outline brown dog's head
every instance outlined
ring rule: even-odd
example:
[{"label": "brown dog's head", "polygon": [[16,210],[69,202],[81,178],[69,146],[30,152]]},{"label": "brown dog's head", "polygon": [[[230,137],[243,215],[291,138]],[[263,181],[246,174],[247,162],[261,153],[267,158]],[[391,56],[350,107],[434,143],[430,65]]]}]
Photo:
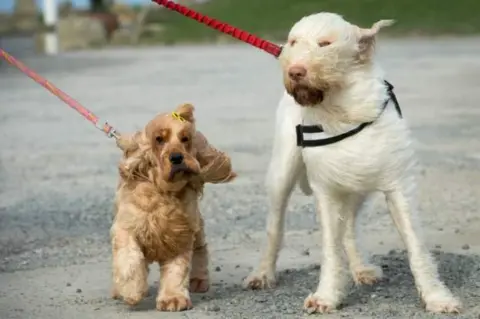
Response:
[{"label": "brown dog's head", "polygon": [[142,132],[135,134],[133,138],[120,140],[117,145],[124,151],[125,157],[124,163],[120,167],[120,171],[123,177],[140,177],[153,181],[160,187],[178,190],[184,187],[200,170],[200,165],[196,158],[196,151],[193,145],[195,133],[195,120],[193,115],[194,107],[188,103],[178,107],[174,112],[159,114],[148,123]]},{"label": "brown dog's head", "polygon": [[157,162],[158,167],[164,180],[168,182],[173,182],[187,178],[192,174],[198,174],[200,169],[193,146],[193,139],[196,131],[194,121],[193,113],[194,107],[188,103],[180,106],[173,112],[169,114],[161,114],[148,123],[145,129],[145,136],[151,146],[151,150],[154,158]]}]

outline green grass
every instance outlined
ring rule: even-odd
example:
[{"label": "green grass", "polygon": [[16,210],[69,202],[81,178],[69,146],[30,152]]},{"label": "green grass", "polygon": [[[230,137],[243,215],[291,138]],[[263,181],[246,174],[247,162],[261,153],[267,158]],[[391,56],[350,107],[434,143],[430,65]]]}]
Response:
[{"label": "green grass", "polygon": [[[413,35],[470,34],[480,33],[480,0],[331,0],[211,0],[211,2],[201,5],[191,6],[203,13],[258,35],[271,39],[284,40],[291,26],[300,18],[305,15],[322,11],[329,11],[341,14],[348,20],[361,26],[367,27],[379,19],[395,19],[397,23],[385,32],[392,35]],[[162,9],[157,20],[162,21],[166,27],[161,40],[166,43],[210,41],[217,39],[220,33],[174,12]]]}]

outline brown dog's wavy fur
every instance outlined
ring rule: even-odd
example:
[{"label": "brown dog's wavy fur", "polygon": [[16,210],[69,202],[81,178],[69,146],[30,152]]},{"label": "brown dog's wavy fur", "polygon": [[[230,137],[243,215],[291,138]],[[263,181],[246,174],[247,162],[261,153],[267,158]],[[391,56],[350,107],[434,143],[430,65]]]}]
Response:
[{"label": "brown dog's wavy fur", "polygon": [[[185,121],[179,120],[170,114],[160,114],[147,124],[144,129],[129,136],[121,136],[117,141],[117,145],[123,152],[123,157],[119,165],[119,181],[116,192],[114,222],[111,229],[113,260],[113,298],[123,297],[127,303],[133,305],[137,303],[145,296],[147,289],[146,279],[148,272],[148,265],[153,262],[158,262],[163,272],[156,306],[160,310],[178,311],[191,307],[188,291],[188,284],[193,291],[207,291],[209,286],[208,269],[208,251],[204,236],[203,221],[199,211],[198,202],[206,182],[221,183],[232,181],[236,175],[232,170],[229,157],[211,146],[203,135],[196,131],[192,105],[186,104],[179,107],[175,110]],[[173,153],[181,153],[188,171],[172,175],[171,171],[173,167],[168,158]],[[190,269],[193,277],[189,278]]]}]

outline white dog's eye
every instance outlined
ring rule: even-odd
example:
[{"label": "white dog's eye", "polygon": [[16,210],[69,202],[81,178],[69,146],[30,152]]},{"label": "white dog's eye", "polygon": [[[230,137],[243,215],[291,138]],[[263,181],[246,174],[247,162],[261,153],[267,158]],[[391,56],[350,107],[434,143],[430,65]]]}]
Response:
[{"label": "white dog's eye", "polygon": [[290,40],[289,42],[290,46],[294,46],[295,45],[297,41],[293,39],[294,40]]},{"label": "white dog's eye", "polygon": [[318,42],[318,46],[321,47],[325,47],[331,44],[331,42],[329,41],[323,40],[325,41],[322,41]]}]

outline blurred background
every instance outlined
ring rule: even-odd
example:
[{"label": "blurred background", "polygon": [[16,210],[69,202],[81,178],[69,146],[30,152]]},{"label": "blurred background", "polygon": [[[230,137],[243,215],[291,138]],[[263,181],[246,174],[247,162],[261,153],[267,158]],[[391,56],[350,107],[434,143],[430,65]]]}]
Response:
[{"label": "blurred background", "polygon": [[[463,35],[474,34],[480,31],[480,20],[478,16],[480,2],[473,0],[458,0],[453,3],[449,1],[427,0],[303,0],[176,0],[179,2],[266,38],[282,41],[285,37],[286,32],[297,19],[306,14],[319,11],[327,11],[340,12],[350,21],[367,26],[380,18],[395,18],[399,23],[385,31],[395,36],[430,35]],[[228,37],[165,9],[146,0],[57,0],[58,18],[56,23],[59,51],[67,51],[112,46],[172,44],[186,42],[215,42],[236,41]],[[0,5],[0,36],[4,42],[10,39],[25,39],[23,49],[34,48],[37,53],[45,52],[45,33],[49,31],[43,19],[44,9],[44,0],[1,0]]]},{"label": "blurred background", "polygon": [[[255,294],[242,290],[239,283],[257,263],[265,237],[265,218],[268,210],[264,182],[274,133],[275,109],[283,90],[280,66],[272,56],[146,0],[0,0],[0,46],[124,133],[141,129],[156,113],[171,110],[180,103],[193,102],[198,126],[214,145],[231,156],[238,177],[232,184],[208,186],[201,204],[212,254],[215,288],[207,299],[197,295],[191,318],[202,319],[203,309],[213,309],[206,318],[298,319],[304,299],[318,281],[318,268],[307,268],[321,260],[313,200],[294,190],[286,220],[287,238],[280,263],[285,281],[277,291]],[[461,318],[480,318],[479,294],[480,288],[480,110],[478,106],[480,98],[480,0],[176,0],[185,5],[274,42],[284,41],[291,26],[304,15],[322,11],[338,12],[351,22],[366,27],[380,19],[395,19],[398,23],[382,30],[377,50],[388,81],[392,83],[413,134],[422,169],[419,185],[421,215],[429,248],[438,251],[442,276],[466,304],[467,311]],[[158,314],[131,311],[109,298],[111,257],[109,234],[120,155],[114,143],[42,87],[0,59],[0,319],[56,318],[113,319],[125,312],[124,318],[157,318]],[[367,236],[364,246],[376,256],[374,261],[386,271],[388,279],[374,290],[358,288],[341,316],[347,318],[433,318],[421,310],[405,254],[394,253],[404,247],[391,222],[382,197],[362,216],[360,228]],[[151,293],[146,309],[155,310],[155,293]]]}]

